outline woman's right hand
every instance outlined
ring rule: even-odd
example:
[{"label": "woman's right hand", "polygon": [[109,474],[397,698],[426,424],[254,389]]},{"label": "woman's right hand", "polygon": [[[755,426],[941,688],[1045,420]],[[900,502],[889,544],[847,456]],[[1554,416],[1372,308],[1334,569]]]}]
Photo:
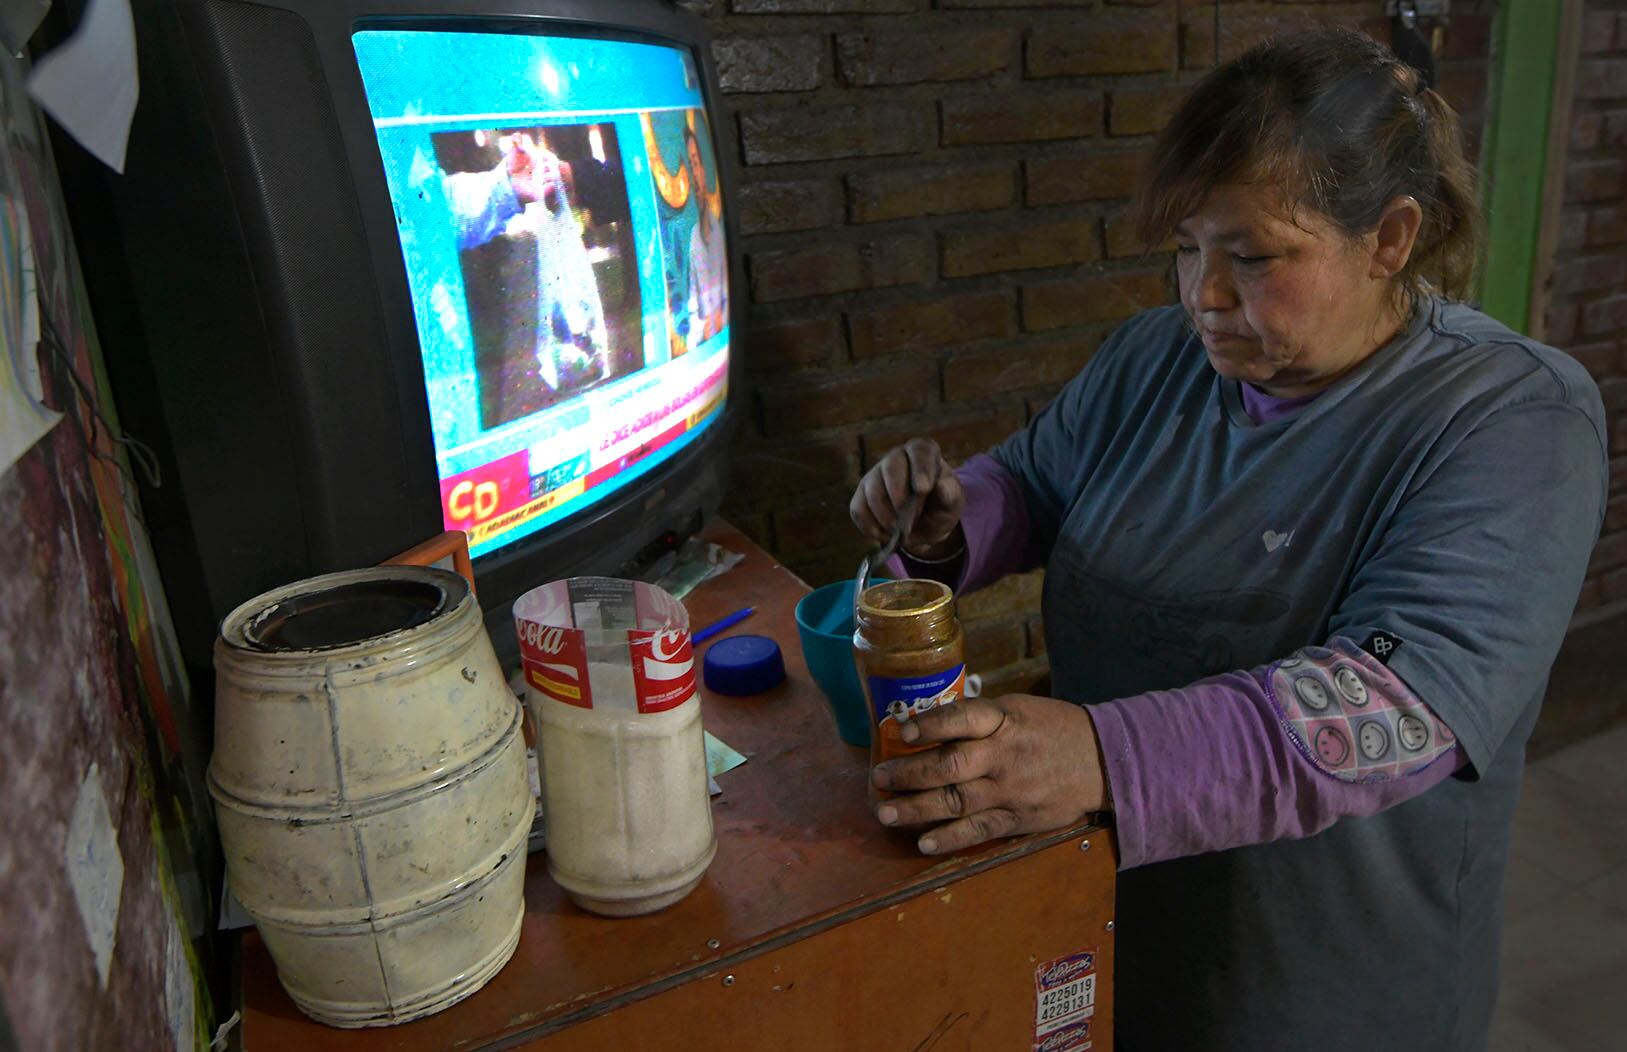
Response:
[{"label": "woman's right hand", "polygon": [[919,437],[889,451],[863,476],[850,503],[850,515],[858,530],[880,545],[888,539],[899,515],[912,495],[920,497],[918,511],[901,544],[907,553],[929,560],[947,558],[965,546],[960,521],[964,508],[964,496],[961,485],[935,441]]}]

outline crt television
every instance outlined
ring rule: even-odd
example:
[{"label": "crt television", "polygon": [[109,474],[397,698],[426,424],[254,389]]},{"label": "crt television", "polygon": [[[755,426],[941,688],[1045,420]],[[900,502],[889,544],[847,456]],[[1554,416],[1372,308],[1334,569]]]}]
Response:
[{"label": "crt television", "polygon": [[704,26],[663,0],[135,0],[142,90],[124,176],[70,179],[81,246],[124,428],[158,447],[168,477],[143,497],[185,653],[204,666],[222,614],[259,590],[315,573],[378,562],[452,527],[468,532],[480,599],[499,652],[513,653],[509,604],[528,587],[574,573],[616,573],[695,529],[720,503],[740,365],[740,290],[730,172]]}]

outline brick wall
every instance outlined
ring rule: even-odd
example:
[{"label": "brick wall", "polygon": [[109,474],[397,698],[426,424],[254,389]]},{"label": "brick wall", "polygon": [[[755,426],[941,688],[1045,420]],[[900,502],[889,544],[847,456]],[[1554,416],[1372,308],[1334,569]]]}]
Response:
[{"label": "brick wall", "polygon": [[1576,356],[1599,382],[1611,423],[1611,498],[1603,537],[1595,551],[1578,611],[1581,619],[1594,619],[1627,610],[1627,1],[1588,0],[1583,18],[1564,186],[1564,204],[1545,337]]},{"label": "brick wall", "polygon": [[[1171,256],[1142,253],[1121,215],[1152,136],[1214,57],[1213,7],[1187,0],[716,0],[710,10],[718,69],[742,164],[739,204],[749,278],[751,411],[737,445],[728,516],[814,585],[852,574],[864,548],[845,511],[858,477],[887,449],[913,435],[933,436],[956,460],[981,450],[1027,422],[1087,360],[1115,325],[1144,307],[1171,301]],[[964,599],[971,663],[999,690],[1025,687],[1046,669],[1035,574]],[[1378,2],[1222,3],[1221,53],[1226,57],[1294,25],[1335,22],[1364,26],[1388,39]],[[1459,0],[1446,48],[1441,87],[1476,128],[1485,94],[1492,3]]]}]

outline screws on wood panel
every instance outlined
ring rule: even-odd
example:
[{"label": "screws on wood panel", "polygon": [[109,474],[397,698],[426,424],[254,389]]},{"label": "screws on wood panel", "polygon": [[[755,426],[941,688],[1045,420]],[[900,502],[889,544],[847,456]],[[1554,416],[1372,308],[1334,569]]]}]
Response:
[{"label": "screws on wood panel", "polygon": [[1105,928],[1107,932],[1113,932],[1115,928],[1115,923],[1111,920],[1106,922]]},{"label": "screws on wood panel", "polygon": [[720,948],[720,940],[716,938],[708,939],[706,944],[709,949],[716,950]]},{"label": "screws on wood panel", "polygon": [[735,984],[736,978],[734,975],[730,974],[723,977],[723,985],[727,987]]},{"label": "screws on wood panel", "polygon": [[1080,842],[1080,851],[1086,851],[1090,850],[1090,841],[1087,839]]}]

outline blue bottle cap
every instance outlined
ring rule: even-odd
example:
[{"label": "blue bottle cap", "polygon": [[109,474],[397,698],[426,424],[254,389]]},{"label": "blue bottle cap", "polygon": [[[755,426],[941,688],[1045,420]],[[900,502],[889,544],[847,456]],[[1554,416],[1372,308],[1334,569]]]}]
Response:
[{"label": "blue bottle cap", "polygon": [[784,661],[778,644],[770,638],[754,635],[737,635],[721,639],[711,645],[704,655],[703,672],[705,685],[715,693],[732,696],[748,696],[764,692],[780,684],[785,678]]}]

